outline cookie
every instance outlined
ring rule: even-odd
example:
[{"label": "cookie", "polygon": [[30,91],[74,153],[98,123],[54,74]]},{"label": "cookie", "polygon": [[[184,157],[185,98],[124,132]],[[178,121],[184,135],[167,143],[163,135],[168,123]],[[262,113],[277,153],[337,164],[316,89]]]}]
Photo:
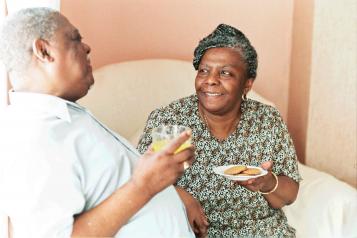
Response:
[{"label": "cookie", "polygon": [[241,172],[241,174],[250,175],[259,175],[261,172],[261,170],[256,168],[249,168]]},{"label": "cookie", "polygon": [[247,169],[247,167],[242,165],[238,165],[236,166],[230,167],[230,168],[225,170],[224,173],[224,174],[229,175],[236,175]]}]

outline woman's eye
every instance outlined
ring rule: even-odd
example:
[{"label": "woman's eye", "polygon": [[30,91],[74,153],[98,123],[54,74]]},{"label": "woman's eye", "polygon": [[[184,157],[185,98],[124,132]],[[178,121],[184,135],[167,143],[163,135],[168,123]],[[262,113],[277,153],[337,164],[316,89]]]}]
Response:
[{"label": "woman's eye", "polygon": [[231,76],[231,73],[229,71],[223,70],[222,72],[221,70],[221,75],[226,76]]},{"label": "woman's eye", "polygon": [[208,70],[206,69],[199,69],[198,72],[204,74],[208,72]]}]

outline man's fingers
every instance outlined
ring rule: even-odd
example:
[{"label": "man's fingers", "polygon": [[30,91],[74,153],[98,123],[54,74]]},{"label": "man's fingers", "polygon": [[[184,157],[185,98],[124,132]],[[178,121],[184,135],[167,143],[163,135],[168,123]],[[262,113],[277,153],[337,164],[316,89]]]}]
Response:
[{"label": "man's fingers", "polygon": [[187,131],[182,132],[179,136],[171,141],[163,150],[163,152],[170,154],[174,154],[177,149],[186,141],[190,138],[192,133],[191,130],[187,130]]},{"label": "man's fingers", "polygon": [[174,158],[176,162],[181,163],[186,162],[190,165],[193,163],[194,159],[194,146],[192,146],[184,150],[179,153],[174,155]]},{"label": "man's fingers", "polygon": [[148,148],[144,154],[150,154],[154,153],[153,147],[152,144],[151,145],[150,144]]}]

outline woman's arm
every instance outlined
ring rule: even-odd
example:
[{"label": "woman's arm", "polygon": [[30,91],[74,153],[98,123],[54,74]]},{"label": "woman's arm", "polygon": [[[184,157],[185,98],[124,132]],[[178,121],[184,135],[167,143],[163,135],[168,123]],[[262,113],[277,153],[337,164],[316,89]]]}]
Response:
[{"label": "woman's arm", "polygon": [[[271,169],[274,164],[270,161],[262,163],[261,167],[269,171],[267,175],[260,177],[243,181],[237,182],[238,184],[243,186],[252,191],[266,193],[268,194],[262,194],[268,202],[272,208],[280,208],[286,205],[288,205],[294,202],[297,196],[298,190],[300,185],[292,179],[287,176],[281,175],[276,177],[272,174]],[[277,186],[275,190],[273,189]]]},{"label": "woman's arm", "polygon": [[204,211],[201,206],[200,204],[192,195],[182,188],[178,186],[175,186],[176,190],[184,204],[185,205],[188,216],[189,221],[192,228],[195,234],[199,237],[206,237],[207,235],[207,229],[209,224],[205,215]]},{"label": "woman's arm", "polygon": [[[273,192],[268,194],[263,194],[263,195],[268,202],[271,207],[274,208],[280,208],[286,205],[289,205],[293,203],[296,199],[299,187],[299,184],[290,178],[286,176],[277,176],[278,180],[278,185],[277,189]],[[262,188],[261,191],[262,192],[272,191],[270,190],[265,190],[265,188]]]}]

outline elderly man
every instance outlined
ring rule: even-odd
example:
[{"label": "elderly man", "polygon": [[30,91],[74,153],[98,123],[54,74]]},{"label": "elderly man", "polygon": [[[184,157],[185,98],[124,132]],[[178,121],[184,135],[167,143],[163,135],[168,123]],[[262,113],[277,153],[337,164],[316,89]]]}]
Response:
[{"label": "elderly man", "polygon": [[14,237],[60,237],[81,236],[150,237],[195,237],[186,218],[185,208],[172,185],[183,172],[185,163],[192,163],[194,152],[192,147],[174,155],[175,150],[190,137],[190,132],[184,132],[161,152],[155,153],[150,149],[139,159],[139,154],[129,143],[99,122],[93,115],[75,102],[86,94],[94,82],[89,57],[90,47],[84,43],[78,30],[61,13],[45,8],[24,9],[11,16],[5,23],[2,29],[0,41],[1,57],[8,71],[13,89],[10,93],[10,104],[0,121],[0,206],[10,218]]}]

